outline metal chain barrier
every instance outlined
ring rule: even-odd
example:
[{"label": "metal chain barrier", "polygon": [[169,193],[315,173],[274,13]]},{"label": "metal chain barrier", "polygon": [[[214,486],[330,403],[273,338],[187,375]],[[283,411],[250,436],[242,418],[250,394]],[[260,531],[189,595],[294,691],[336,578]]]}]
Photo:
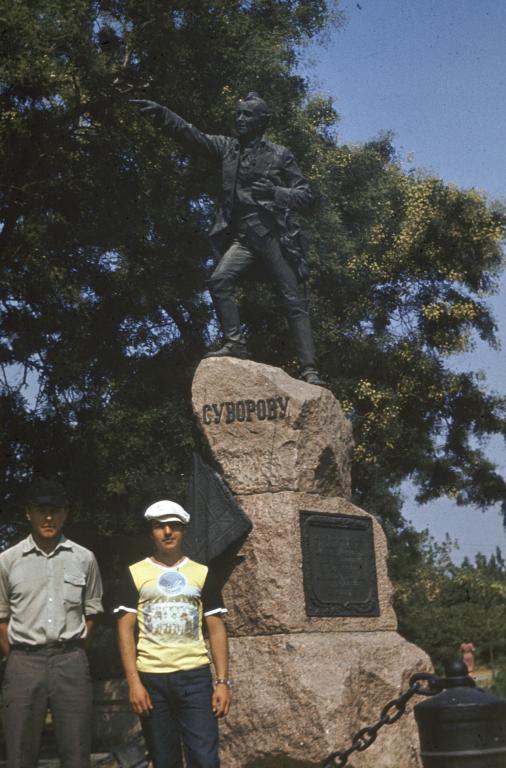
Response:
[{"label": "metal chain barrier", "polygon": [[[410,678],[408,689],[398,697],[388,702],[382,710],[378,721],[372,725],[360,729],[352,738],[351,746],[345,750],[336,751],[330,754],[322,764],[322,768],[342,768],[347,765],[352,768],[348,761],[349,757],[355,752],[362,752],[374,743],[381,728],[386,725],[390,725],[398,721],[406,711],[406,705],[414,695],[431,696],[438,694],[442,689],[438,678],[434,675],[427,673],[417,673]],[[422,685],[424,681],[428,685]]]}]

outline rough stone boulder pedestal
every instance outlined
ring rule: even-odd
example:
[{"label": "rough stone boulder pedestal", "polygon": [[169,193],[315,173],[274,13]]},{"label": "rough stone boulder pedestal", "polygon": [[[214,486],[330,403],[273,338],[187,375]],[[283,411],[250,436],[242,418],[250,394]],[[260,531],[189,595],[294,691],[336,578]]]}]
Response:
[{"label": "rough stone boulder pedestal", "polygon": [[[308,633],[231,638],[230,647],[234,685],[232,708],[229,716],[220,723],[222,767],[228,768],[316,768],[331,751],[350,747],[352,735],[361,728],[376,722],[384,705],[408,688],[410,674],[428,670],[428,660],[420,650],[407,642],[396,632]],[[420,767],[418,739],[414,718],[410,710],[397,724],[383,728],[375,743],[365,752],[354,754],[350,761],[352,768],[416,768]]]},{"label": "rough stone boulder pedestal", "polygon": [[352,446],[351,428],[338,402],[328,390],[294,379],[278,368],[232,358],[211,358],[201,362],[194,379],[192,391],[194,409],[207,439],[211,452],[230,488],[235,494],[253,494],[284,491],[302,491],[350,497],[350,450]]},{"label": "rough stone boulder pedestal", "polygon": [[[319,765],[329,752],[349,746],[352,733],[376,721],[384,704],[406,688],[411,674],[431,669],[427,655],[398,635],[387,568],[387,548],[384,533],[376,518],[350,503],[350,456],[353,443],[350,425],[334,395],[324,388],[295,380],[277,368],[231,358],[209,358],[200,364],[193,379],[193,408],[215,465],[253,523],[253,530],[229,564],[231,574],[224,588],[231,642],[231,673],[234,680],[233,708],[222,726],[222,768],[302,768]],[[413,716],[406,716],[395,725],[385,728],[375,744],[352,759],[354,768],[414,768],[419,766],[417,734]]]},{"label": "rough stone boulder pedestal", "polygon": [[[235,497],[253,523],[253,529],[235,560],[235,566],[225,586],[224,594],[229,612],[227,624],[232,634],[250,636],[282,633],[396,630],[397,623],[392,604],[392,589],[386,566],[387,547],[384,532],[376,520],[343,498],[284,491],[277,493]],[[344,616],[307,615],[303,577],[303,558],[300,519],[300,511],[328,515],[344,515],[348,519],[366,520],[372,524],[374,571],[379,611],[373,616],[369,610],[366,615]],[[340,557],[347,557],[343,551]]]}]

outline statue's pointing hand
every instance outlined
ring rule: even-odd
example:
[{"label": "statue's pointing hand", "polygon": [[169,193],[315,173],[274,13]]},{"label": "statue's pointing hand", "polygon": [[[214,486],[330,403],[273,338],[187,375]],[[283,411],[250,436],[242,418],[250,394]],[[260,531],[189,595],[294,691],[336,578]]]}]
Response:
[{"label": "statue's pointing hand", "polygon": [[151,113],[163,116],[167,108],[154,101],[150,100],[138,99],[129,99],[130,103],[139,105],[141,113]]}]

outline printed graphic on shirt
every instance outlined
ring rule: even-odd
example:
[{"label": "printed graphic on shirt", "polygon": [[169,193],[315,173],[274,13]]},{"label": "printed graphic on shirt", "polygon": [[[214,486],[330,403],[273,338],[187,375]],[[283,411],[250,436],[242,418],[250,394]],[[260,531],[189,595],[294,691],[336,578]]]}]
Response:
[{"label": "printed graphic on shirt", "polygon": [[[162,638],[166,642],[197,642],[199,638],[199,607],[200,589],[190,585],[185,575],[177,571],[166,571],[160,575],[154,587],[146,588],[145,602],[141,609],[143,614],[143,625],[149,641],[159,643]],[[159,599],[162,594],[164,599]]]},{"label": "printed graphic on shirt", "polygon": [[147,634],[147,639],[159,642],[162,637],[169,642],[178,642],[199,641],[199,619],[198,604],[185,601],[179,602],[173,601],[169,603],[153,603],[146,606],[144,610],[144,627]]},{"label": "printed graphic on shirt", "polygon": [[170,596],[181,594],[187,586],[188,584],[186,577],[182,573],[171,571],[167,571],[161,575],[158,581],[158,589],[163,593]]}]

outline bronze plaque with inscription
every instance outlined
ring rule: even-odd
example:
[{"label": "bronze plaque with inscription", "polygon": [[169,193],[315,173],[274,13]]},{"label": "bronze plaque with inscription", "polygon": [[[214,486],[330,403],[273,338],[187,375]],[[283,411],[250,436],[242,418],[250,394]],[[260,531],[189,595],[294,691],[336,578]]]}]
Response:
[{"label": "bronze plaque with inscription", "polygon": [[369,517],[302,511],[300,516],[304,585],[307,615],[324,617],[347,616],[380,616],[379,607],[372,522]]}]

